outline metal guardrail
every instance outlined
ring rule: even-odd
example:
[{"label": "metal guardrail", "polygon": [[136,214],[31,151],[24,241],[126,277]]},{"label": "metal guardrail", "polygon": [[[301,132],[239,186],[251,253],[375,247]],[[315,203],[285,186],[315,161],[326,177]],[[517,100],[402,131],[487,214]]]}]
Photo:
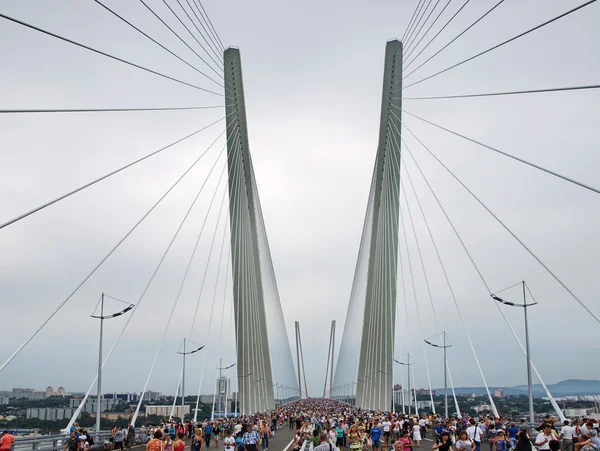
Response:
[{"label": "metal guardrail", "polygon": [[[24,437],[16,437],[13,445],[10,451],[27,451],[31,450],[40,451],[61,451],[69,438],[69,434],[56,434],[52,435],[44,435]],[[102,447],[104,441],[111,437],[111,430],[105,430],[98,433],[90,433],[95,442],[94,447]]]},{"label": "metal guardrail", "polygon": [[303,444],[300,451],[313,451],[314,445],[312,441],[310,440],[305,440],[303,443]]}]

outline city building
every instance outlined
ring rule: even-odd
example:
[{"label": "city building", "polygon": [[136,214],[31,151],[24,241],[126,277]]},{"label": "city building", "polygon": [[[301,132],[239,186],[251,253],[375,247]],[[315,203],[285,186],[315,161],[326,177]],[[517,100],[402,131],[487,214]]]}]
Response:
[{"label": "city building", "polygon": [[41,400],[46,399],[46,391],[39,391],[32,389],[17,388],[13,388],[11,398],[22,399],[37,400]]},{"label": "city building", "polygon": [[148,390],[144,394],[143,400],[146,401],[154,401],[159,399],[162,397],[162,393]]},{"label": "city building", "polygon": [[414,400],[413,392],[406,389],[403,389],[393,391],[393,398],[394,404],[398,405],[402,405],[403,399],[406,406],[410,405],[414,407]]},{"label": "city building", "polygon": [[76,409],[70,408],[28,408],[26,412],[26,419],[38,419],[48,421],[56,421],[71,418],[74,413]]},{"label": "city building", "polygon": [[60,396],[65,397],[66,395],[66,391],[64,387],[59,387],[57,391],[56,392],[56,396]]},{"label": "city building", "polygon": [[504,396],[504,391],[501,389],[495,389],[494,392],[494,397],[503,398]]},{"label": "city building", "polygon": [[50,397],[55,396],[54,389],[52,386],[48,386],[46,389],[46,397]]},{"label": "city building", "polygon": [[215,412],[221,413],[227,411],[227,399],[229,399],[229,395],[230,381],[231,380],[223,376],[217,379],[217,390],[218,388],[215,407]]},{"label": "city building", "polygon": [[485,404],[481,404],[483,405],[475,406],[474,409],[477,413],[486,411],[490,411],[491,409],[490,405]]},{"label": "city building", "polygon": [[112,399],[121,401],[125,403],[135,403],[139,401],[139,395],[136,393],[132,393],[126,392],[128,393],[114,393],[104,394],[102,395],[103,399]]},{"label": "city building", "polygon": [[[100,411],[103,412],[113,410],[117,405],[123,402],[119,399],[115,399],[111,398],[107,399],[102,396],[101,401]],[[89,397],[83,407],[83,411],[89,413],[95,413],[97,410],[97,404],[96,397]],[[79,399],[72,398],[70,401],[70,407],[75,409],[79,407],[80,401]]]},{"label": "city building", "polygon": [[432,404],[430,400],[425,400],[427,401],[417,401],[417,405],[418,409],[430,409],[432,408]]},{"label": "city building", "polygon": [[205,395],[200,395],[200,403],[207,404],[211,404],[213,403],[214,395],[212,394],[203,394]]},{"label": "city building", "polygon": [[[417,395],[420,396],[425,396],[425,395],[429,396],[430,394],[430,390],[428,389],[420,388],[419,390],[418,388]],[[433,389],[431,391],[432,396],[436,396],[436,391],[437,390]]]},{"label": "city building", "polygon": [[9,404],[10,399],[9,396],[0,396],[0,405],[5,405]]},{"label": "city building", "polygon": [[590,408],[574,408],[570,409],[564,409],[563,414],[568,418],[584,417],[588,417],[590,413],[594,411],[596,409]]},{"label": "city building", "polygon": [[[146,416],[153,415],[157,415],[161,417],[169,417],[172,409],[172,405],[147,405],[146,408]],[[182,406],[180,405],[176,405],[174,411],[174,417],[181,418]],[[189,416],[190,412],[190,406],[186,405],[184,409],[184,414]]]},{"label": "city building", "polygon": [[[129,418],[131,415],[131,413],[115,412],[105,412],[101,413],[101,418],[111,421],[115,421],[120,419]],[[95,418],[95,415],[91,415],[94,416]]]}]

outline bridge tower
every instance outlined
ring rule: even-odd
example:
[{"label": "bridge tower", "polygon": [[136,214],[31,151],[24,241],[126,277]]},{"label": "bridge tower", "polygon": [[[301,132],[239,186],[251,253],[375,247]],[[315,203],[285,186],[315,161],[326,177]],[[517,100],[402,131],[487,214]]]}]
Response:
[{"label": "bridge tower", "polygon": [[231,249],[237,361],[238,393],[241,414],[246,414],[273,409],[275,405],[271,357],[267,329],[263,280],[263,270],[266,259],[263,248],[261,256],[260,244],[269,247],[264,243],[259,243],[259,238],[263,233],[264,226],[249,148],[246,114],[240,53],[238,48],[228,48],[224,53],[224,64],[227,123],[227,150],[230,216],[231,230]]},{"label": "bridge tower", "polygon": [[325,381],[324,391],[323,398],[328,399],[332,397],[333,380],[334,362],[335,338],[335,325],[337,321],[333,320],[331,325],[330,338],[329,342],[327,363]]},{"label": "bridge tower", "polygon": [[392,107],[396,116],[401,117],[402,43],[396,39],[387,43],[385,55],[385,63],[378,147],[367,216],[371,220],[364,222],[369,238],[366,242],[368,255],[368,264],[357,381],[356,405],[365,408],[384,410],[391,410],[392,396],[393,356],[395,329],[396,293],[399,220],[400,146],[400,133],[401,125],[392,114]]},{"label": "bridge tower", "polygon": [[300,391],[299,395],[300,399],[308,399],[307,387],[303,355],[301,338],[299,322],[295,321],[295,326],[297,355],[298,381]]}]

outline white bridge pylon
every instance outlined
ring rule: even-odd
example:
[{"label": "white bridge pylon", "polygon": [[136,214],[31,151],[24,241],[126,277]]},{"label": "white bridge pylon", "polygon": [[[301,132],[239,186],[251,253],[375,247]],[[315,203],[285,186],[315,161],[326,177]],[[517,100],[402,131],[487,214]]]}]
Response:
[{"label": "white bridge pylon", "polygon": [[267,411],[275,408],[274,386],[279,386],[297,392],[297,383],[294,373],[294,367],[276,282],[249,147],[247,123],[240,53],[238,48],[229,48],[224,52],[225,98],[227,118],[227,149],[231,243],[231,253],[236,343],[238,391],[240,414],[251,414],[258,411]]},{"label": "white bridge pylon", "polygon": [[393,365],[395,328],[398,251],[400,177],[400,124],[395,117],[401,117],[402,107],[401,96],[402,64],[403,52],[401,41],[388,41],[386,48],[378,147],[353,284],[334,380],[334,396],[356,386],[356,405],[363,408],[390,411],[392,407]]}]

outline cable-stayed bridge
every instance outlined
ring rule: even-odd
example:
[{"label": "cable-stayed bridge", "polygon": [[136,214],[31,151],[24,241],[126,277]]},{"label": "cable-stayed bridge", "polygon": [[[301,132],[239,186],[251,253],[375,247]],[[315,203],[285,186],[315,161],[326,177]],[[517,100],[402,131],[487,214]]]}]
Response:
[{"label": "cable-stayed bridge", "polygon": [[[347,314],[328,319],[316,329],[306,322],[296,322],[294,360],[289,336],[294,319],[285,315],[286,297],[280,298],[275,274],[289,263],[273,261],[250,147],[253,120],[247,109],[241,49],[226,47],[201,2],[139,2],[145,20],[137,19],[130,6],[98,1],[89,13],[113,21],[171,63],[185,66],[194,77],[181,77],[175,71],[159,69],[150,58],[125,57],[66,32],[0,9],[6,35],[15,34],[17,40],[35,36],[197,93],[206,102],[181,106],[166,102],[157,106],[47,107],[39,104],[26,109],[5,105],[0,120],[11,121],[15,117],[32,117],[27,130],[49,117],[155,112],[169,115],[169,111],[225,111],[166,145],[150,144],[151,150],[80,182],[27,208],[1,216],[0,232],[16,243],[12,255],[27,241],[27,223],[37,221],[45,228],[46,214],[93,190],[101,193],[103,185],[161,157],[161,164],[168,168],[173,148],[202,137],[201,151],[196,140],[194,158],[159,192],[155,191],[136,219],[119,230],[112,243],[102,243],[102,253],[73,280],[62,298],[46,301],[53,309],[48,314],[32,316],[21,329],[20,345],[4,350],[0,378],[15,364],[28,358],[27,351],[51,335],[46,332],[60,318],[69,316],[74,303],[81,303],[95,291],[96,306],[89,306],[94,332],[99,322],[121,326],[111,330],[112,343],[102,336],[97,372],[91,359],[86,397],[103,394],[98,375],[107,376],[113,361],[125,358],[118,349],[128,345],[134,349],[140,337],[131,334],[136,323],[150,325],[142,339],[152,344],[144,352],[148,356],[135,372],[142,374],[138,390],[142,394],[131,420],[135,424],[141,412],[144,395],[163,370],[163,359],[174,336],[182,343],[176,353],[184,360],[169,364],[175,402],[182,393],[195,395],[197,407],[202,391],[213,393],[212,415],[225,413],[220,397],[237,392],[233,409],[237,414],[272,410],[277,405],[309,396],[306,374],[316,373],[307,344],[317,340],[327,359],[318,362],[324,375],[323,398],[333,397],[371,410],[393,410],[398,403],[416,409],[416,365],[425,376],[419,383],[427,386],[432,394],[432,374],[438,372],[430,357],[434,355],[427,345],[456,352],[458,336],[447,342],[446,328],[452,310],[452,322],[460,324],[463,345],[460,359],[444,357],[443,375],[453,384],[460,383],[464,361],[468,360],[485,386],[492,412],[499,414],[487,377],[499,368],[486,368],[480,357],[487,342],[469,322],[465,310],[478,309],[481,302],[496,309],[494,321],[506,323],[506,341],[515,340],[514,353],[523,351],[523,364],[528,344],[505,313],[503,304],[534,303],[536,288],[519,282],[507,292],[491,284],[490,266],[481,262],[460,228],[466,222],[461,211],[449,211],[428,174],[433,165],[448,173],[448,190],[463,189],[472,203],[490,218],[492,241],[499,229],[524,252],[518,257],[531,259],[564,304],[583,317],[587,328],[598,330],[598,302],[578,293],[582,290],[557,270],[454,169],[470,162],[455,161],[437,152],[430,143],[430,133],[439,132],[556,181],[556,189],[577,190],[586,198],[600,193],[598,184],[414,110],[410,102],[527,96],[533,101],[562,91],[563,95],[593,95],[600,86],[597,82],[476,92],[464,86],[465,94],[404,95],[414,87],[473,65],[483,56],[522,44],[527,37],[587,13],[599,17],[595,1],[563,7],[556,14],[543,15],[533,25],[429,73],[421,70],[473,28],[498,14],[502,0],[475,14],[451,34],[452,25],[468,12],[467,6],[418,1],[401,38],[387,41],[379,70],[382,78],[376,151]],[[147,224],[158,216],[171,220],[174,224],[147,261],[131,266],[128,295],[114,292],[124,276],[110,271],[112,261],[137,253],[149,239],[148,229],[161,230],[157,223]],[[454,244],[467,259],[461,270],[475,275],[480,286],[477,304],[467,304],[454,278],[458,278],[454,262],[446,258],[435,225],[450,227]],[[544,357],[533,355],[528,374],[541,382],[558,415],[564,418],[535,363]],[[176,198],[183,206],[171,211],[165,206],[178,190],[193,192],[183,205],[183,197]],[[328,337],[329,321],[336,320],[343,330],[338,350],[334,323]],[[409,385],[398,401],[394,385]],[[441,290],[448,306],[440,312]],[[62,285],[61,273],[52,276]],[[81,413],[85,399],[71,421]]]}]

